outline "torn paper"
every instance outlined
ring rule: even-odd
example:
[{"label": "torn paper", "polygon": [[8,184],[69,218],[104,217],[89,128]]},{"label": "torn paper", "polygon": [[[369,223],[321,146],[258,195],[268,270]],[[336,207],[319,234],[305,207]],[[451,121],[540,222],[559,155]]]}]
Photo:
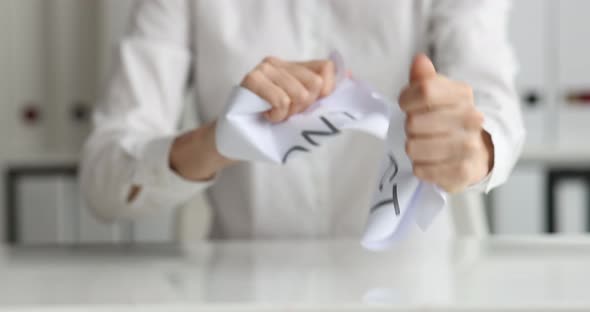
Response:
[{"label": "torn paper", "polygon": [[434,185],[421,181],[413,175],[412,164],[405,151],[405,115],[396,104],[392,107],[392,111],[387,138],[387,144],[378,179],[375,194],[370,207],[368,222],[362,241],[363,246],[369,249],[376,250],[387,248],[397,239],[402,238],[405,231],[412,222],[416,223],[424,231],[447,202],[445,193]]},{"label": "torn paper", "polygon": [[382,249],[392,244],[403,232],[408,223],[417,222],[423,230],[446,203],[445,195],[433,185],[419,181],[412,173],[412,166],[405,152],[404,116],[398,105],[394,105],[363,82],[343,77],[345,68],[339,54],[333,54],[332,58],[336,64],[338,83],[333,93],[310,106],[307,110],[280,123],[271,123],[264,118],[262,113],[270,109],[271,105],[247,89],[236,87],[230,97],[226,110],[217,123],[216,142],[219,152],[226,157],[237,160],[259,162],[287,163],[291,158],[304,153],[313,153],[323,140],[327,140],[345,130],[361,131],[375,136],[388,142],[378,181],[374,198],[369,207],[369,216],[366,230],[362,240],[363,246],[370,249]]},{"label": "torn paper", "polygon": [[320,100],[303,112],[292,116],[286,121],[274,124],[269,122],[263,117],[262,113],[269,110],[272,106],[249,90],[242,88],[235,88],[226,113],[218,122],[217,131],[217,146],[221,154],[233,159],[249,161],[263,161],[279,163],[285,163],[291,158],[300,153],[310,152],[319,145],[319,141],[341,133],[341,130],[352,129],[365,132],[380,138],[385,139],[389,122],[390,107],[351,79],[345,79],[337,87],[332,95]]}]

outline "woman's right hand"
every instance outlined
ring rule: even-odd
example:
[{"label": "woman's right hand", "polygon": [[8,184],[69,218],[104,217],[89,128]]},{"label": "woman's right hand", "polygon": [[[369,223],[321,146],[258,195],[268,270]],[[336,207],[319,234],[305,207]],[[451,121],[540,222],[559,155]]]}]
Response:
[{"label": "woman's right hand", "polygon": [[[329,60],[320,60],[305,62],[291,62],[283,61],[273,57],[268,57],[251,71],[242,81],[241,86],[250,90],[271,104],[272,108],[263,115],[272,122],[280,122],[292,115],[303,111],[321,97],[327,96],[333,91],[335,83],[335,71],[333,62]],[[220,170],[234,162],[226,158],[218,152],[215,142],[215,121],[206,125],[178,136],[174,141],[170,151],[169,162],[170,168],[187,180],[202,181],[210,179]],[[129,199],[130,203],[141,190],[140,186],[135,186],[130,193]]]},{"label": "woman's right hand", "polygon": [[305,62],[291,62],[282,60],[275,57],[267,57],[243,78],[241,86],[251,91],[269,103],[273,107],[263,114],[271,122],[281,122],[293,115],[302,112],[319,99],[328,95],[333,91],[335,84],[335,72],[334,63],[329,60],[317,60]]}]

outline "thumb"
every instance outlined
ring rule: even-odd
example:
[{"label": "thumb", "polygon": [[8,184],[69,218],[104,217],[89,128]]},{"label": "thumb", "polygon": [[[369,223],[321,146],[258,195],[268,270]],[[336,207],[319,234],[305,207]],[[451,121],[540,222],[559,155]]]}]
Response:
[{"label": "thumb", "polygon": [[431,60],[425,54],[421,53],[414,58],[410,71],[410,82],[414,82],[420,80],[431,78],[437,75],[436,70]]}]

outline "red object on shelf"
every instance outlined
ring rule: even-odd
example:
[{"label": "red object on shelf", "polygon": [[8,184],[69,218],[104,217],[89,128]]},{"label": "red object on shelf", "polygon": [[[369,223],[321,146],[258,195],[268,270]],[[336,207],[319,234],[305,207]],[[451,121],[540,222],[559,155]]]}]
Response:
[{"label": "red object on shelf", "polygon": [[24,107],[22,111],[22,118],[24,122],[30,124],[34,124],[38,122],[41,118],[41,114],[39,110],[38,106],[33,103]]},{"label": "red object on shelf", "polygon": [[567,94],[566,98],[568,102],[578,104],[582,104],[587,105],[585,104],[590,104],[590,92],[572,92]]}]

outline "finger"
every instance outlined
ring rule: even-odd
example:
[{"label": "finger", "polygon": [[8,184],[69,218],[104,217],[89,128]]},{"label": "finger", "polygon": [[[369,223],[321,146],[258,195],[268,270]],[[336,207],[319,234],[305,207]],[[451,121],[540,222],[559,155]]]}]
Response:
[{"label": "finger", "polygon": [[286,70],[281,68],[283,75],[289,78],[288,86],[284,88],[288,88],[287,92],[292,99],[292,101],[288,115],[290,116],[302,112],[315,101],[311,100],[312,96],[302,82],[292,75]]},{"label": "finger", "polygon": [[483,115],[474,108],[466,109],[449,108],[435,111],[417,112],[408,113],[406,120],[405,129],[408,136],[433,136],[446,134],[459,129],[473,130],[474,129],[480,129],[483,123]]},{"label": "finger", "polygon": [[323,81],[320,93],[320,97],[324,97],[329,95],[333,90],[335,86],[336,72],[335,65],[333,61],[329,60],[315,60],[311,61],[298,63],[296,63],[309,69],[313,72],[320,75]]},{"label": "finger", "polygon": [[406,153],[413,163],[422,164],[432,164],[451,160],[456,157],[457,151],[456,144],[450,136],[443,136],[442,137],[422,138],[409,138],[406,143]]},{"label": "finger", "polygon": [[430,164],[461,160],[473,157],[476,153],[482,149],[482,143],[477,132],[461,132],[452,136],[447,135],[443,136],[424,138],[423,137],[409,138],[406,143],[406,152],[414,164]]},{"label": "finger", "polygon": [[424,80],[411,84],[402,91],[399,98],[400,108],[405,112],[416,112],[433,111],[442,108],[455,106],[468,103],[473,104],[473,96],[471,88],[464,84],[451,81],[441,76],[427,80]]},{"label": "finger", "polygon": [[305,67],[318,74],[320,74],[324,69],[327,64],[331,64],[330,65],[334,70],[334,65],[332,61],[330,60],[325,59],[323,60],[314,60],[303,62],[295,62],[294,64],[300,65]]},{"label": "finger", "polygon": [[335,70],[335,66],[332,61],[328,61],[320,64],[320,73],[322,77],[323,81],[323,86],[320,92],[320,97],[324,97],[330,95],[333,91],[335,87],[336,74]]},{"label": "finger", "polygon": [[311,70],[303,66],[293,64],[289,64],[285,69],[301,83],[303,84],[306,89],[309,93],[309,96],[302,102],[303,106],[299,107],[299,111],[302,111],[318,100],[323,86],[323,79],[320,75],[315,73]]},{"label": "finger", "polygon": [[414,82],[435,77],[437,75],[435,67],[432,62],[427,55],[423,53],[420,53],[415,56],[410,69],[410,81]]},{"label": "finger", "polygon": [[286,70],[281,67],[276,67],[272,65],[261,66],[261,68],[265,74],[272,82],[283,90],[289,97],[291,101],[288,113],[288,117],[298,112],[304,107],[309,96],[309,93],[303,84]]},{"label": "finger", "polygon": [[251,91],[269,103],[273,107],[264,115],[270,122],[278,122],[284,120],[287,116],[291,100],[286,92],[276,85],[269,79],[265,76],[261,70],[255,69],[247,75],[241,85],[243,87]]},{"label": "finger", "polygon": [[460,161],[441,164],[423,164],[414,166],[414,175],[420,179],[420,180],[432,183],[440,187],[444,190],[450,193],[456,193],[462,191],[468,186],[466,181],[470,180],[472,174],[472,169],[469,162]]}]

